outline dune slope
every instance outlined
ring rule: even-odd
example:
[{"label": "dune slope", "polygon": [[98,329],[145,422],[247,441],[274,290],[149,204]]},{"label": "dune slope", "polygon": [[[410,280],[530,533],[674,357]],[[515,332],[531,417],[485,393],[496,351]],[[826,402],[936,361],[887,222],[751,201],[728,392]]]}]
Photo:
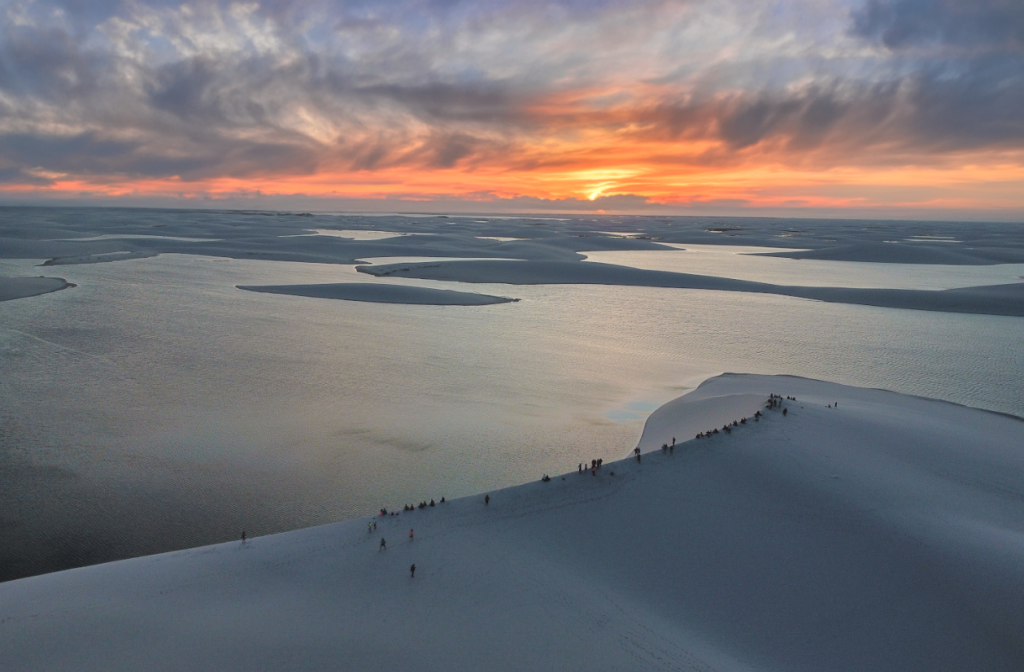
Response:
[{"label": "dune slope", "polygon": [[[0,637],[5,670],[252,670],[900,670],[1024,670],[1024,421],[932,400],[789,377],[726,374],[654,412],[641,441],[644,456],[607,464],[595,474],[575,472],[490,493],[489,505],[479,495],[393,516],[367,518],[279,535],[90,567],[0,584]],[[695,441],[692,434],[724,423],[722,415],[752,413],[770,392],[797,398],[759,420]],[[659,448],[674,435],[678,443],[670,453]]]}]

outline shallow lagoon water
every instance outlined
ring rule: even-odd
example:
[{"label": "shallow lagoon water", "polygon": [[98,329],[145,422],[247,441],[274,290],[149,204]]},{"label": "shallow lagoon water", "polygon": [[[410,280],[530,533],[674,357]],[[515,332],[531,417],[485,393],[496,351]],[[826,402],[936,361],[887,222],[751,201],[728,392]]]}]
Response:
[{"label": "shallow lagoon water", "polygon": [[[414,285],[514,296],[519,303],[480,307],[382,305],[243,292],[234,285],[393,281],[357,273],[352,266],[245,260],[166,254],[159,257],[60,269],[74,290],[0,304],[0,373],[2,474],[19,480],[19,492],[5,503],[4,538],[34,543],[38,554],[5,562],[49,569],[217,541],[345,519],[426,499],[466,495],[574,469],[580,460],[620,458],[634,446],[649,411],[720,371],[788,373],[933,397],[1024,416],[1020,319],[884,309],[733,292],[602,286],[518,286],[401,280]],[[3,261],[2,273],[38,275],[34,261]],[[779,261],[803,267],[838,262]]]}]

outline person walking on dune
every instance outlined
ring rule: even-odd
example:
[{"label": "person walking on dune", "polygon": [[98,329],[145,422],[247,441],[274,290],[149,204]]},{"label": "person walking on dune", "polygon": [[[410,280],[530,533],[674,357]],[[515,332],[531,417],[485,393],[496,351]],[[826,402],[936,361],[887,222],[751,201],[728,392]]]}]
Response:
[{"label": "person walking on dune", "polygon": [[409,538],[410,542],[413,541],[414,537],[414,531],[411,527],[409,534]]},{"label": "person walking on dune", "polygon": [[415,563],[414,565],[413,563],[410,568],[411,578],[414,578],[416,567]]},{"label": "person walking on dune", "polygon": [[386,550],[386,542],[384,538],[382,536],[380,543],[379,550]]}]

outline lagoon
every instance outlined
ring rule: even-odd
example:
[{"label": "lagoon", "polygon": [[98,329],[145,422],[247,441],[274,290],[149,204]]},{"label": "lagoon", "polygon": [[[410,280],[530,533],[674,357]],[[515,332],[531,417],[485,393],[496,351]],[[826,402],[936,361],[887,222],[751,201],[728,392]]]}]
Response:
[{"label": "lagoon", "polygon": [[[785,373],[924,396],[1024,416],[1022,318],[887,309],[740,292],[591,285],[511,285],[377,278],[356,272],[353,264],[326,264],[162,252],[154,257],[59,267],[60,275],[77,288],[0,304],[0,480],[7,497],[3,521],[7,543],[0,553],[0,579],[231,539],[245,530],[251,536],[346,519],[427,499],[468,495],[574,469],[581,460],[620,458],[635,446],[648,413],[719,372]],[[247,292],[236,286],[341,283],[378,282],[515,297],[519,302],[484,306],[396,305]],[[38,259],[3,259],[0,275],[39,275]],[[1017,270],[973,266],[1004,275]],[[522,238],[521,230],[510,225],[508,238]],[[662,250],[629,254],[688,254]],[[494,256],[521,257],[498,248]]]}]

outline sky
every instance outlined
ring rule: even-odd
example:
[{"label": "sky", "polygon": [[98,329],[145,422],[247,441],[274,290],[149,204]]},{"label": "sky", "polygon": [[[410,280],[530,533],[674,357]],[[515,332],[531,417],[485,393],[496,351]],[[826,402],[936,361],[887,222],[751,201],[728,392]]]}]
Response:
[{"label": "sky", "polygon": [[1024,1],[1012,0],[370,0],[169,3],[161,0],[0,0],[0,203],[27,203],[377,211],[572,212],[993,219],[1024,221]]}]

